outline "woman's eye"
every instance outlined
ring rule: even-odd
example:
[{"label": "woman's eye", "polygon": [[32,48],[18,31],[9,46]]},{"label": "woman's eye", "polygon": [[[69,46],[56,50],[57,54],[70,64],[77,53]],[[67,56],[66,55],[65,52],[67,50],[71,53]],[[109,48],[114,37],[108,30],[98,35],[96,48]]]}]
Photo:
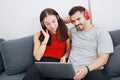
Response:
[{"label": "woman's eye", "polygon": [[57,21],[52,21],[54,23]]},{"label": "woman's eye", "polygon": [[47,23],[46,23],[47,26],[51,24]]}]

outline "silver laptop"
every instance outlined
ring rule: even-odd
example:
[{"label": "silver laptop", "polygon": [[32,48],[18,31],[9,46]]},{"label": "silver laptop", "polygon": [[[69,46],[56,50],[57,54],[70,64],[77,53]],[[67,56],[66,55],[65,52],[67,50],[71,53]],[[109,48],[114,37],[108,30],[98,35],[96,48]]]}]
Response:
[{"label": "silver laptop", "polygon": [[41,74],[45,77],[52,78],[62,78],[69,79],[73,79],[73,78],[75,74],[73,67],[71,63],[67,63],[53,62],[35,62],[35,64],[39,70]]}]

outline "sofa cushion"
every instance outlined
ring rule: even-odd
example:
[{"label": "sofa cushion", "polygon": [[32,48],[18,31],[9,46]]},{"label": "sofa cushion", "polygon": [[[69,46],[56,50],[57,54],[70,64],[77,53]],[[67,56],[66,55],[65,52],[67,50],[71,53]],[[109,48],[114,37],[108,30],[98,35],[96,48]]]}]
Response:
[{"label": "sofa cushion", "polygon": [[25,73],[21,73],[14,75],[7,75],[4,71],[0,76],[0,80],[23,80],[23,78],[25,75]]},{"label": "sofa cushion", "polygon": [[110,80],[120,80],[120,77],[113,77],[115,78],[111,78]]},{"label": "sofa cushion", "polygon": [[120,33],[120,29],[116,30],[110,31],[110,33],[113,43],[114,47],[120,44],[120,35],[119,37]]},{"label": "sofa cushion", "polygon": [[0,74],[4,71],[3,60],[2,62],[1,51],[1,42],[5,40],[4,39],[0,39]]},{"label": "sofa cushion", "polygon": [[116,45],[114,52],[110,57],[108,62],[105,67],[105,70],[109,76],[114,77],[120,76],[120,45],[118,45],[117,47]]},{"label": "sofa cushion", "polygon": [[12,75],[25,71],[28,67],[29,66],[32,64],[33,64],[33,55],[32,57],[33,53],[32,55],[33,51],[33,36],[27,36],[29,37],[20,38],[22,39],[11,40],[5,41],[1,43],[1,50],[4,64],[6,73],[9,75]]}]

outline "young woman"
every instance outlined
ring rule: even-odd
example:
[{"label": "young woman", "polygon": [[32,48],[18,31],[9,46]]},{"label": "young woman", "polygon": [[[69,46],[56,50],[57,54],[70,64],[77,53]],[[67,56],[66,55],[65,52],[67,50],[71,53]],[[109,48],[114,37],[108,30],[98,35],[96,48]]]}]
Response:
[{"label": "young woman", "polygon": [[[43,10],[40,15],[40,22],[42,27],[40,32],[37,32],[34,36],[34,50],[33,54],[35,58],[35,60],[44,62],[66,62],[67,57],[68,58],[70,50],[70,33],[67,28],[63,21],[55,10],[50,8],[47,8]],[[40,74],[35,65],[32,65],[28,70],[26,74],[26,75],[23,80],[50,80],[50,78],[45,78]]]}]

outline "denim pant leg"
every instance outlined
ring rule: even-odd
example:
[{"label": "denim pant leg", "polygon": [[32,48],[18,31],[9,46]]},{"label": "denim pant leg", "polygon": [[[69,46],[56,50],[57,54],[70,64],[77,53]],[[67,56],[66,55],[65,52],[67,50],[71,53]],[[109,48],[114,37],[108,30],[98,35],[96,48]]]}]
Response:
[{"label": "denim pant leg", "polygon": [[35,65],[33,65],[29,67],[24,78],[22,79],[25,80],[40,80],[40,76],[39,71]]},{"label": "denim pant leg", "polygon": [[91,72],[87,74],[87,76],[83,79],[81,80],[110,80],[110,77],[105,74],[104,73],[102,70],[93,70],[95,71],[91,71]]}]

